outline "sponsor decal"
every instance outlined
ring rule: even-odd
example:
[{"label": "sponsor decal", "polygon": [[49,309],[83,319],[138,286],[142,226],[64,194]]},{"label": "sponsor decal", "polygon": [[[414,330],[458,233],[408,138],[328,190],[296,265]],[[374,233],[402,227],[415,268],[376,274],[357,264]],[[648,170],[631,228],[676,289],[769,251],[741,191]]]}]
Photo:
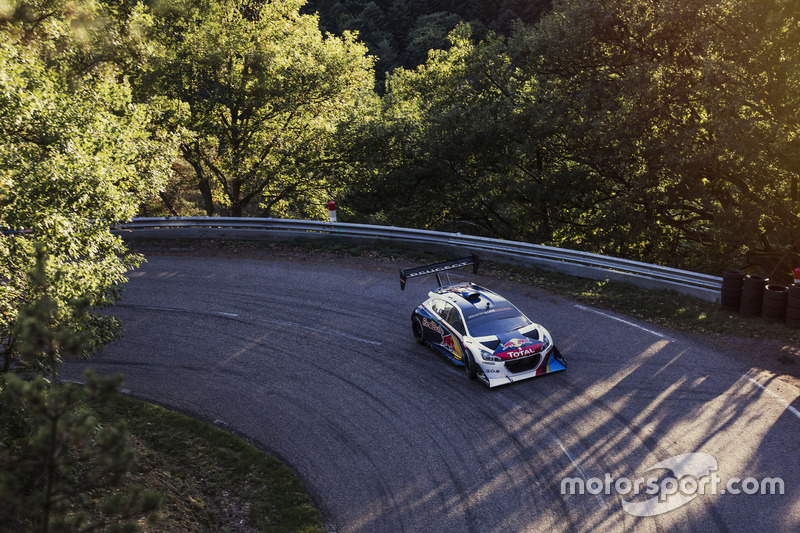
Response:
[{"label": "sponsor decal", "polygon": [[436,321],[423,317],[422,324],[425,327],[437,333],[441,336],[441,342],[438,344],[452,353],[457,360],[461,360],[463,357],[459,344],[452,334],[438,323]]},{"label": "sponsor decal", "polygon": [[470,320],[475,318],[493,313],[500,311],[504,311],[512,309],[509,307],[505,307],[503,308],[497,308],[485,310],[468,316],[467,319]]},{"label": "sponsor decal", "polygon": [[553,349],[552,348],[545,356],[542,363],[539,366],[536,372],[537,376],[551,372],[549,368],[553,353]]},{"label": "sponsor decal", "polygon": [[517,338],[513,338],[500,346],[497,351],[503,352],[524,346],[530,344],[530,340],[526,339]]},{"label": "sponsor decal", "polygon": [[443,336],[446,334],[445,330],[436,322],[427,318],[423,318],[422,323],[423,326],[434,331]]},{"label": "sponsor decal", "polygon": [[443,335],[441,345],[450,351],[455,353],[456,349],[456,344],[454,339],[452,335],[446,334],[448,335]]},{"label": "sponsor decal", "polygon": [[534,355],[540,351],[543,345],[543,342],[532,342],[527,339],[514,338],[501,345],[495,352],[495,354],[503,359],[518,359]]},{"label": "sponsor decal", "polygon": [[429,267],[420,267],[416,269],[408,269],[406,275],[409,277],[413,277],[432,274],[471,265],[475,264],[475,261],[470,258],[462,261],[455,261],[442,265],[432,265]]}]

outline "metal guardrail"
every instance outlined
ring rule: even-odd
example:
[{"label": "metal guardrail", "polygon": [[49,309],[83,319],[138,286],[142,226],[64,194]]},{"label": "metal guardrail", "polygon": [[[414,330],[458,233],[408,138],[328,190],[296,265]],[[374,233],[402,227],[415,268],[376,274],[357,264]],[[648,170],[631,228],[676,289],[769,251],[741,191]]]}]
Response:
[{"label": "metal guardrail", "polygon": [[195,239],[200,238],[214,238],[256,240],[289,240],[297,238],[344,238],[362,241],[389,241],[419,248],[475,253],[484,258],[499,262],[538,266],[545,269],[585,278],[621,281],[643,288],[655,290],[671,290],[713,302],[720,300],[722,278],[714,276],[589,253],[514,241],[510,241],[453,233],[374,225],[265,218],[199,217],[158,218],[135,218],[131,222],[118,224],[115,229],[123,232],[125,237],[138,239],[161,238]]}]

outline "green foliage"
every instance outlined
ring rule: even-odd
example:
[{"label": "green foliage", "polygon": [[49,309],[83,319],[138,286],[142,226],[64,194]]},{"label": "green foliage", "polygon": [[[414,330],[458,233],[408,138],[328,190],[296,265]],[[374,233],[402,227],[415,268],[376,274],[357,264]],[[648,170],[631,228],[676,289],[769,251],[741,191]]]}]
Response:
[{"label": "green foliage", "polygon": [[516,21],[534,24],[550,7],[550,0],[502,0],[491,2],[480,0],[309,0],[302,11],[310,13],[319,12],[321,29],[338,35],[346,31],[356,31],[371,53],[376,56],[377,91],[382,94],[385,75],[400,67],[408,69],[413,68],[425,62],[428,50],[447,48],[446,34],[460,22],[471,22],[474,28],[487,28],[507,35]]},{"label": "green foliage", "polygon": [[509,59],[504,38],[491,34],[478,44],[474,41],[470,26],[462,24],[449,35],[451,45],[447,51],[432,51],[427,63],[414,70],[397,70],[389,78],[380,114],[348,133],[360,140],[352,145],[363,150],[352,157],[376,170],[348,190],[342,204],[356,206],[356,211],[372,212],[378,215],[372,221],[501,236],[527,237],[530,230],[519,225],[524,212],[518,203],[526,194],[528,169],[520,168],[530,157],[516,148],[532,133],[518,109],[527,99],[528,84],[516,77],[516,69]]},{"label": "green foliage", "polygon": [[389,77],[380,112],[347,131],[363,149],[351,155],[353,184],[343,199],[363,221],[465,231],[591,251],[715,273],[727,268],[758,265],[766,275],[786,275],[800,260],[800,242],[797,238],[800,166],[799,123],[800,79],[794,66],[800,61],[800,4],[778,0],[763,2],[659,2],[570,0],[560,2],[534,26],[516,25],[507,39],[489,33],[482,36],[463,25],[450,34],[451,46],[430,54],[428,61],[413,70],[397,70]]},{"label": "green foliage", "polygon": [[322,518],[302,484],[286,465],[232,434],[211,425],[165,409],[161,407],[118,395],[114,401],[96,409],[98,422],[104,424],[125,418],[137,453],[137,460],[125,483],[143,485],[164,493],[163,505],[158,514],[157,527],[147,529],[154,531],[176,531],[215,532],[235,530],[282,532],[323,532]]},{"label": "green foliage", "polygon": [[800,40],[800,6],[790,2],[700,2],[686,1],[653,4],[625,1],[602,4],[585,1],[560,2],[538,26],[521,33],[516,45],[527,53],[526,69],[540,81],[550,124],[556,124],[565,145],[562,151],[581,162],[583,178],[602,194],[602,203],[585,203],[588,226],[599,231],[597,239],[585,234],[567,239],[566,245],[584,241],[599,251],[646,258],[718,272],[750,250],[789,252],[800,244],[793,232],[797,225],[797,200],[789,194],[800,169],[796,162],[800,152],[793,140],[798,132],[797,104],[800,97],[800,77],[786,65],[796,63]]},{"label": "green foliage", "polygon": [[140,260],[126,252],[121,240],[110,233],[111,223],[134,216],[143,191],[160,186],[175,152],[171,135],[149,126],[161,111],[155,106],[133,105],[129,88],[111,59],[119,62],[137,47],[132,28],[146,21],[137,10],[126,25],[113,25],[100,3],[57,0],[40,2],[7,2],[0,14],[0,225],[13,230],[0,235],[0,336],[3,340],[0,404],[3,408],[0,438],[0,529],[15,531],[73,531],[93,529],[105,522],[110,530],[131,529],[131,519],[157,506],[158,498],[145,490],[122,496],[110,493],[119,511],[99,523],[88,521],[83,507],[96,489],[117,481],[126,472],[132,458],[122,425],[97,425],[90,406],[107,400],[119,384],[119,379],[99,379],[87,374],[87,387],[58,383],[58,367],[63,356],[87,356],[120,334],[117,319],[95,311],[116,302],[125,271]]},{"label": "green foliage", "polygon": [[423,64],[427,58],[429,51],[446,49],[449,45],[447,36],[461,20],[458,16],[452,13],[438,12],[432,14],[419,17],[409,31],[407,36],[408,42],[406,50],[407,63],[416,64]]},{"label": "green foliage", "polygon": [[[160,497],[153,492],[135,486],[123,493],[112,490],[130,469],[134,457],[127,440],[127,432],[124,422],[98,424],[91,406],[105,403],[114,395],[121,378],[98,378],[89,372],[84,386],[69,383],[56,386],[40,376],[27,382],[11,372],[3,375],[0,399],[12,416],[25,418],[27,424],[13,432],[3,433],[0,452],[0,526],[5,531],[89,531],[103,526],[111,530],[137,531],[136,520],[157,510],[160,504]],[[86,508],[96,504],[106,518],[99,522],[89,519]],[[107,496],[96,502],[94,491],[103,490]]]},{"label": "green foliage", "polygon": [[190,177],[202,193],[204,210],[210,215],[218,212],[238,216],[248,213],[308,216],[321,212],[321,203],[328,197],[326,177],[315,170],[331,141],[337,122],[346,116],[359,95],[372,89],[372,59],[366,56],[366,50],[350,32],[337,37],[320,33],[316,16],[298,14],[302,0],[256,3],[234,0],[206,4],[187,2],[156,13],[157,25],[151,37],[162,45],[160,55],[154,59],[155,69],[138,81],[137,92],[143,101],[160,94],[187,103],[187,114],[173,116],[171,122],[188,130],[181,144],[181,155],[193,172]]},{"label": "green foliage", "polygon": [[[110,530],[133,530],[138,517],[156,510],[160,500],[154,493],[137,488],[124,494],[112,491],[107,492],[108,499],[99,504],[106,518],[96,523],[89,520],[86,511],[94,490],[118,485],[131,466],[134,456],[129,446],[124,422],[102,425],[97,422],[91,406],[107,402],[112,398],[121,382],[121,377],[99,378],[87,370],[85,386],[59,382],[57,369],[63,352],[84,353],[92,344],[90,331],[75,331],[51,294],[58,287],[49,281],[43,249],[38,246],[35,265],[30,274],[29,290],[32,300],[18,311],[16,335],[19,352],[31,369],[46,369],[49,376],[38,375],[26,380],[11,371],[0,376],[0,403],[4,408],[4,421],[0,427],[0,524],[5,531],[88,531],[107,524]],[[74,304],[72,313],[84,313],[83,305]]]},{"label": "green foliage", "polygon": [[[116,301],[126,271],[141,259],[127,254],[120,238],[111,234],[109,224],[135,216],[144,191],[159,188],[177,151],[172,134],[150,126],[163,111],[155,105],[134,105],[130,90],[116,65],[100,60],[117,26],[107,25],[100,4],[81,1],[79,5],[64,1],[17,3],[0,18],[0,210],[0,225],[26,231],[0,235],[0,336],[3,340],[3,371],[11,369],[18,358],[12,332],[18,309],[33,296],[25,273],[34,265],[35,241],[42,244],[50,258],[47,275],[53,284],[51,296],[58,311],[66,316],[70,301],[83,298],[92,309],[105,307]],[[79,355],[86,356],[117,336],[118,324],[115,318],[90,312],[64,320],[74,332],[92,331],[92,340]]]}]

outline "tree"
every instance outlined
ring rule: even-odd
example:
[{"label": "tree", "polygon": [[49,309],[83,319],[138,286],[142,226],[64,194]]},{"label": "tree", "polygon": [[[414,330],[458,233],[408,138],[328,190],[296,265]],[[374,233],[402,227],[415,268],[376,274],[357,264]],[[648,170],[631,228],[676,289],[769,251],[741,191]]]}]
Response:
[{"label": "tree", "polygon": [[359,153],[352,158],[360,163],[354,170],[356,176],[343,203],[356,206],[369,217],[366,221],[449,230],[454,229],[506,237],[526,234],[519,224],[519,179],[514,166],[519,163],[514,153],[515,135],[529,135],[523,124],[517,122],[515,110],[523,97],[524,85],[516,81],[503,38],[492,34],[479,43],[474,42],[470,25],[462,24],[449,35],[450,45],[447,50],[431,51],[427,63],[413,70],[398,69],[389,77],[380,112],[347,133],[356,139],[351,146]]},{"label": "tree", "polygon": [[143,101],[160,92],[188,104],[188,116],[174,120],[191,132],[181,143],[181,157],[192,167],[208,216],[221,212],[240,217],[248,211],[271,215],[306,215],[317,212],[327,195],[327,177],[315,171],[315,164],[324,155],[338,123],[361,93],[373,90],[372,60],[350,32],[338,37],[319,33],[317,16],[299,14],[303,0],[265,2],[225,1],[207,5],[189,4],[172,19],[162,12],[154,38],[161,39],[164,49],[151,78],[143,79],[137,91]]},{"label": "tree", "polygon": [[580,158],[583,177],[604,195],[599,203],[587,204],[582,222],[596,231],[592,246],[597,250],[717,272],[740,261],[747,252],[780,250],[781,256],[799,250],[795,232],[799,221],[791,190],[798,177],[797,115],[794,111],[800,97],[798,71],[787,67],[798,59],[800,5],[789,2],[695,2],[691,1],[647,3],[620,0],[601,4],[577,0],[557,3],[552,14],[526,33],[517,45],[526,53],[528,73],[541,81],[541,97],[565,141],[565,152]]},{"label": "tree", "polygon": [[[0,403],[3,407],[4,422],[0,424],[0,525],[4,531],[89,531],[105,525],[117,530],[137,530],[136,519],[157,509],[161,498],[155,493],[136,487],[116,492],[108,488],[118,485],[131,466],[134,456],[128,441],[124,422],[100,427],[92,413],[91,407],[108,401],[116,392],[122,377],[99,378],[87,371],[85,386],[58,383],[58,366],[64,353],[80,354],[91,348],[91,332],[77,332],[68,325],[78,321],[64,314],[86,314],[87,302],[74,301],[70,308],[63,309],[52,295],[55,287],[50,281],[43,247],[38,246],[35,265],[30,274],[31,302],[20,309],[16,329],[19,351],[32,368],[47,368],[46,374],[26,380],[10,372],[0,375]],[[103,488],[107,496],[97,506],[103,512],[86,513],[86,505],[94,505],[92,491]]]},{"label": "tree", "polygon": [[2,370],[23,369],[29,364],[19,359],[13,333],[18,310],[31,297],[26,272],[34,265],[34,242],[42,243],[50,259],[47,268],[61,272],[57,280],[53,276],[53,297],[64,310],[76,296],[86,297],[92,310],[82,315],[72,315],[64,325],[76,332],[92,330],[92,340],[79,355],[86,356],[119,335],[119,323],[114,317],[94,311],[115,303],[127,271],[141,259],[127,252],[120,237],[111,234],[111,223],[132,218],[145,191],[159,190],[177,150],[171,134],[151,127],[160,111],[157,105],[134,105],[129,88],[114,64],[99,60],[104,41],[95,50],[93,36],[104,36],[102,6],[91,2],[73,3],[55,0],[42,5],[18,3],[17,10],[0,20],[0,147],[0,225],[26,231],[0,235],[0,336],[4,343]]},{"label": "tree", "polygon": [[452,13],[439,12],[419,17],[407,36],[408,45],[406,51],[407,59],[405,64],[419,64],[424,63],[429,51],[447,48],[449,44],[447,36],[461,20],[459,16]]},{"label": "tree", "polygon": [[353,131],[366,149],[348,198],[370,222],[388,221],[442,229],[467,226],[473,231],[717,273],[722,269],[756,263],[771,271],[788,273],[800,257],[797,237],[800,163],[797,108],[800,98],[799,72],[789,67],[800,60],[800,4],[775,0],[764,2],[661,2],[569,0],[555,3],[554,10],[533,26],[517,24],[507,41],[490,34],[480,40],[462,27],[451,34],[452,48],[431,54],[427,62],[413,70],[398,70],[389,78],[380,116]]}]

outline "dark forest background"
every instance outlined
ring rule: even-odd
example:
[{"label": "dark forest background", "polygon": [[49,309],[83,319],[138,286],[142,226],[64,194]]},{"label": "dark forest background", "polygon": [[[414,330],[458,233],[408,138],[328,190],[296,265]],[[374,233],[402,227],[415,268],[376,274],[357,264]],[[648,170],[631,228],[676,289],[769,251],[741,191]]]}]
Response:
[{"label": "dark forest background", "polygon": [[448,44],[447,35],[461,22],[469,22],[476,35],[480,36],[491,30],[506,35],[510,34],[515,23],[534,24],[551,6],[550,0],[501,0],[497,1],[473,0],[309,0],[303,10],[307,13],[319,13],[321,30],[337,34],[347,31],[358,31],[360,38],[378,59],[376,66],[377,90],[381,92],[386,73],[398,67],[413,68],[425,62],[429,50],[446,48]]}]

